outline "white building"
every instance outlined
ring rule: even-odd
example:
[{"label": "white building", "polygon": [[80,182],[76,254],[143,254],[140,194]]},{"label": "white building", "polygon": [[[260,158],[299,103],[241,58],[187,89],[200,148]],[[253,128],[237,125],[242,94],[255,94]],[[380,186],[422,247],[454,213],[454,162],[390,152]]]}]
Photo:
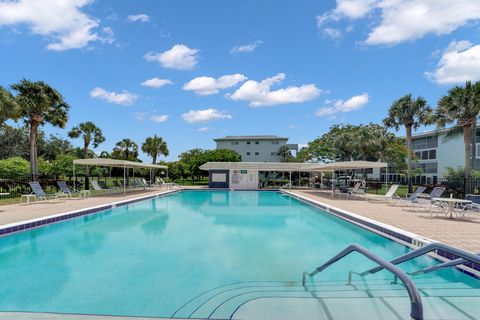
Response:
[{"label": "white building", "polygon": [[287,144],[288,138],[275,136],[276,135],[257,135],[255,136],[228,136],[214,139],[217,149],[229,149],[235,151],[240,154],[243,162],[281,162],[282,160],[279,151],[282,146],[288,145],[291,150],[297,150],[299,145],[293,145]]},{"label": "white building", "polygon": [[[415,157],[413,164],[413,169],[421,168],[422,174],[413,178],[415,182],[424,183],[435,183],[439,179],[443,179],[448,167],[455,168],[464,167],[464,148],[463,133],[453,138],[446,139],[446,135],[449,130],[435,130],[412,135],[412,147]],[[480,128],[476,133],[476,145],[474,149],[475,165],[474,169],[480,170]],[[389,177],[391,179],[396,177]]]}]

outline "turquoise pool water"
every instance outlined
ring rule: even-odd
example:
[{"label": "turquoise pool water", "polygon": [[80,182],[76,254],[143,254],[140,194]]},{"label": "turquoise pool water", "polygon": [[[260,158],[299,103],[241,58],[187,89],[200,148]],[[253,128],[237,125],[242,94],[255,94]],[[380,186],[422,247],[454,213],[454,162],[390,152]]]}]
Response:
[{"label": "turquoise pool water", "polygon": [[[303,271],[311,271],[351,243],[361,244],[384,258],[392,258],[408,251],[404,246],[365,230],[285,195],[275,192],[183,191],[175,194],[129,205],[0,238],[0,311],[20,311],[145,316],[171,316],[178,308],[197,295],[210,289],[239,282],[260,281],[299,281]],[[373,265],[359,255],[354,254],[320,276],[318,280],[344,281],[349,270],[361,271]],[[467,287],[478,288],[477,281],[451,268],[428,275],[428,279],[462,283]],[[428,257],[401,265],[404,270],[415,270],[432,262]],[[390,279],[391,275],[381,271],[375,279]],[[420,277],[417,281],[426,281]]]}]

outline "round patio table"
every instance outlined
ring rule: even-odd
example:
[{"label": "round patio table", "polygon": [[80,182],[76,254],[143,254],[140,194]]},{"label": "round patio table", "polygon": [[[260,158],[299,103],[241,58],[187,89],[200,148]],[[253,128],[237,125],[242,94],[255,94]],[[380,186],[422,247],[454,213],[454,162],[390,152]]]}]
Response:
[{"label": "round patio table", "polygon": [[470,204],[473,202],[470,200],[461,199],[451,198],[433,198],[432,200],[439,202],[442,202],[447,204],[447,210],[446,214],[450,216],[450,218],[453,218],[453,213],[454,209],[457,204]]}]

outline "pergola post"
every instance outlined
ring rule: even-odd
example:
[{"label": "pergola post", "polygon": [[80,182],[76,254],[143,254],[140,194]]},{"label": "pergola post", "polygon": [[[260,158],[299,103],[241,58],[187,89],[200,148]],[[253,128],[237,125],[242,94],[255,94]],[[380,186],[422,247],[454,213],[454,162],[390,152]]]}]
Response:
[{"label": "pergola post", "polygon": [[126,166],[124,166],[124,177],[123,182],[124,196],[126,195]]},{"label": "pergola post", "polygon": [[75,168],[75,164],[73,164],[73,182],[74,180],[73,184],[74,192],[76,192],[76,183]]},{"label": "pergola post", "polygon": [[290,170],[289,175],[289,189],[292,189],[292,173]]}]

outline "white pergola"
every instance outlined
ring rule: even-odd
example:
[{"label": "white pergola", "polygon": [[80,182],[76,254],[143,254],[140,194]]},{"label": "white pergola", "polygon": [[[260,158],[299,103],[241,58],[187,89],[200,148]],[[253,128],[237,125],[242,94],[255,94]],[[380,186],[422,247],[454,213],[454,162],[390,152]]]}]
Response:
[{"label": "white pergola", "polygon": [[[208,171],[209,170],[241,170],[243,169],[248,170],[267,171],[288,172],[290,176],[290,189],[291,187],[291,176],[292,172],[318,172],[322,174],[328,172],[333,173],[333,181],[334,179],[335,171],[344,170],[349,170],[383,168],[388,168],[388,164],[383,162],[363,161],[345,161],[343,162],[334,162],[325,164],[321,163],[296,163],[292,162],[288,163],[278,162],[208,162],[199,167],[200,169]],[[387,183],[388,170],[385,179],[385,183]],[[333,183],[331,187],[335,187]]]},{"label": "white pergola", "polygon": [[[90,159],[77,159],[73,161],[73,176],[75,181],[75,166],[77,165],[90,166],[97,166],[113,168],[123,168],[124,175],[123,184],[123,188],[124,196],[126,193],[126,181],[127,173],[128,169],[151,169],[149,170],[158,169],[166,169],[168,174],[168,168],[167,166],[152,164],[148,164],[137,162],[122,160],[102,158],[92,158]],[[74,191],[76,187],[74,183]]]}]

